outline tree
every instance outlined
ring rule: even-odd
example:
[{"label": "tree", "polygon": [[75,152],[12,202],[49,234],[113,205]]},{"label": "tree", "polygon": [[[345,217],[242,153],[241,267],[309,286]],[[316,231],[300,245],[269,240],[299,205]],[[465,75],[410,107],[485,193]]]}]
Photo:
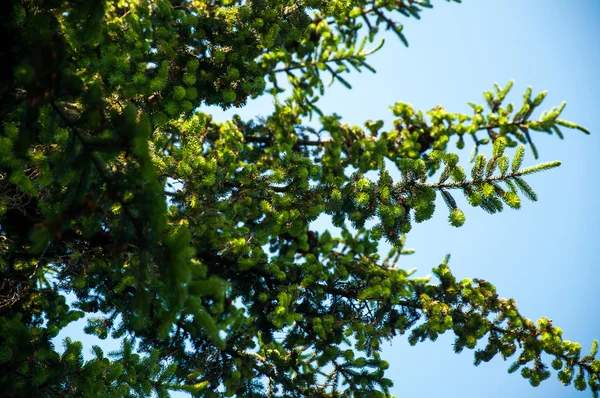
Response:
[{"label": "tree", "polygon": [[[383,376],[387,365],[380,353],[383,342],[406,332],[412,345],[450,331],[456,336],[455,350],[474,349],[476,365],[498,355],[515,360],[509,370],[518,371],[535,386],[552,375],[545,361],[549,356],[561,382],[598,393],[600,364],[594,342],[591,355],[581,355],[581,345],[562,339],[562,331],[545,317],[536,323],[518,313],[514,300],[501,299],[490,282],[477,279],[457,281],[448,268],[448,258],[433,270],[437,282],[416,278],[396,265],[412,223],[433,217],[435,197],[440,195],[448,205],[449,222],[458,228],[466,219],[454,196],[464,194],[470,205],[491,213],[520,206],[521,198],[537,200],[526,175],[558,166],[558,161],[522,168],[526,144],[538,158],[531,132],[545,131],[562,137],[560,127],[587,130],[560,117],[564,104],[532,119],[546,95],[526,92],[518,107],[503,102],[512,84],[484,93],[486,107],[472,103],[473,115],[455,114],[439,107],[423,114],[400,102],[391,108],[397,120],[388,132],[380,121],[367,121],[364,128],[345,125],[337,115],[324,115],[317,105],[329,79],[347,86],[349,69],[368,70],[367,55],[380,48],[378,32],[388,28],[405,41],[398,17],[418,17],[429,1],[345,2],[281,2],[113,1],[81,2],[54,0],[39,4],[24,1],[2,3],[2,36],[9,45],[3,50],[0,89],[2,128],[0,150],[0,269],[0,385],[7,396],[144,396],[182,389],[198,396],[385,396],[392,382]],[[66,339],[64,353],[58,354],[51,341],[69,322],[88,316],[87,333],[124,339],[121,351],[107,356],[96,346],[94,358],[84,362],[81,343]],[[263,120],[217,123],[196,108],[202,105],[243,106],[248,99],[270,93],[277,99],[275,111]],[[463,169],[453,148],[461,149],[472,139],[476,150],[470,170]],[[315,232],[310,225],[322,213],[333,217],[332,232]],[[388,256],[379,256],[378,243],[385,239],[394,245]],[[518,147],[512,160],[504,154],[506,147]],[[318,128],[309,127],[307,119],[318,118]],[[396,167],[402,178],[391,178]],[[68,303],[66,293],[77,295]]]}]

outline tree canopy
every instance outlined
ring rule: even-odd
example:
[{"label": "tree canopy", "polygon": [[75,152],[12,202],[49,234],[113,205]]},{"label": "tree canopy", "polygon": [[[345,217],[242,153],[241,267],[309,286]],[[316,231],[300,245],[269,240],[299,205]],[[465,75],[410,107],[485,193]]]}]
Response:
[{"label": "tree canopy", "polygon": [[[453,227],[463,226],[470,211],[500,212],[506,207],[518,209],[523,199],[538,200],[527,176],[559,166],[558,160],[524,168],[527,147],[537,160],[534,137],[539,131],[563,137],[561,129],[588,130],[561,117],[565,103],[539,113],[546,95],[526,89],[520,104],[505,103],[513,83],[484,92],[483,104],[470,103],[472,114],[455,113],[439,106],[424,113],[403,102],[390,107],[395,119],[389,131],[382,121],[366,121],[363,127],[345,124],[338,115],[321,112],[319,101],[331,83],[350,87],[350,72],[373,71],[367,57],[382,47],[381,31],[390,30],[406,45],[401,18],[418,18],[431,7],[430,0],[267,0],[245,1],[148,0],[1,1],[0,32],[5,43],[0,52],[0,390],[7,396],[168,396],[171,391],[184,391],[200,397],[388,397],[392,381],[384,375],[388,365],[381,352],[383,343],[406,333],[411,345],[453,332],[455,352],[473,349],[476,365],[498,356],[511,361],[509,372],[519,371],[535,387],[555,373],[561,383],[598,395],[600,372],[597,340],[589,353],[582,353],[581,345],[562,338],[562,330],[545,317],[535,322],[520,313],[514,300],[500,297],[492,283],[479,279],[456,280],[445,258],[433,271],[435,279],[419,278],[398,265],[399,258],[411,252],[403,246],[412,225],[434,217],[436,197],[442,197],[448,209],[438,209]],[[66,338],[62,352],[55,348],[54,339],[69,323],[87,317],[86,334],[122,339],[121,350],[107,354],[94,345],[92,358],[84,359],[82,342]],[[272,95],[276,105],[271,115],[251,121],[236,117],[220,124],[205,112],[206,106],[240,107],[261,95]],[[313,221],[324,214],[333,220],[329,231],[315,231]],[[473,148],[469,169],[458,163],[464,147]],[[474,209],[460,209],[455,196],[462,195]],[[379,243],[392,243],[390,252],[382,256]],[[509,158],[506,148],[517,148]]]}]

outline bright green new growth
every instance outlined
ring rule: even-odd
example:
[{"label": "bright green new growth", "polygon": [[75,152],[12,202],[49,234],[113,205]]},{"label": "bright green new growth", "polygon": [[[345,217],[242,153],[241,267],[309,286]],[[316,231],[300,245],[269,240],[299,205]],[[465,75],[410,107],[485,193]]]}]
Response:
[{"label": "bright green new growth", "polygon": [[[457,353],[484,341],[485,348],[475,350],[475,365],[497,356],[517,358],[508,370],[518,371],[535,386],[552,375],[544,360],[548,355],[560,381],[598,394],[600,365],[595,341],[590,355],[581,355],[581,345],[562,339],[562,330],[543,317],[536,324],[519,313],[513,300],[499,297],[493,285],[480,279],[456,281],[445,261],[433,270],[437,284],[398,267],[399,257],[413,253],[403,245],[413,223],[433,218],[438,195],[448,207],[448,223],[459,228],[467,218],[454,195],[464,195],[468,204],[490,213],[521,206],[521,199],[537,200],[527,175],[557,167],[556,161],[523,168],[527,146],[538,157],[531,133],[539,131],[563,137],[560,127],[588,131],[560,118],[565,103],[532,119],[546,96],[526,90],[522,105],[504,104],[513,83],[484,93],[485,105],[470,103],[473,114],[451,113],[440,106],[424,113],[403,102],[393,105],[394,125],[386,131],[383,121],[366,121],[364,127],[345,125],[338,115],[324,115],[317,102],[333,81],[350,87],[350,71],[372,70],[366,57],[381,48],[380,29],[390,29],[406,44],[399,16],[418,18],[430,1],[252,1],[110,0],[76,3],[58,0],[48,2],[3,2],[0,8],[2,36],[7,45],[0,72],[0,391],[9,396],[168,396],[169,391],[186,391],[195,396],[312,397],[388,397],[392,381],[384,377],[388,365],[380,353],[383,342],[408,332],[411,345],[452,331]],[[206,105],[239,106],[265,93],[275,96],[276,110],[262,120],[217,122],[203,112]],[[61,355],[52,342],[68,324],[86,316],[86,334],[123,339],[122,349],[106,356],[98,346],[87,360],[81,343],[66,339]],[[341,233],[312,231],[311,223],[326,213]],[[462,166],[453,146],[460,150],[473,140],[471,166]],[[378,244],[384,239],[394,244],[384,259],[378,253]],[[319,129],[302,124],[317,116]],[[387,165],[397,169],[400,178],[394,179]]]}]

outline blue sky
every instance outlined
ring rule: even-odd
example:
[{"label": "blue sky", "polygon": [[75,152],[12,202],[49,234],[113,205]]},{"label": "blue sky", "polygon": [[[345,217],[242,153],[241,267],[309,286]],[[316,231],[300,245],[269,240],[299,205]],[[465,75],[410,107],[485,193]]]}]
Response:
[{"label": "blue sky", "polygon": [[[386,45],[369,59],[378,73],[351,74],[346,78],[353,86],[352,91],[334,83],[319,104],[325,114],[338,113],[349,123],[361,125],[367,120],[384,119],[390,127],[392,118],[389,106],[398,101],[409,103],[425,111],[440,105],[451,111],[470,113],[467,101],[483,103],[482,91],[491,89],[495,81],[502,86],[512,79],[515,85],[509,99],[517,103],[529,84],[535,93],[547,89],[546,108],[568,101],[562,117],[589,128],[593,135],[563,129],[565,140],[539,133],[532,136],[540,153],[539,161],[562,160],[561,168],[531,176],[528,181],[538,193],[539,201],[535,203],[524,201],[521,210],[507,210],[491,216],[479,209],[463,206],[468,222],[460,229],[448,226],[445,206],[440,203],[432,220],[414,226],[407,238],[407,247],[416,248],[416,254],[405,258],[400,266],[419,269],[417,274],[425,275],[449,253],[453,254],[449,265],[458,278],[477,277],[493,282],[501,296],[516,298],[521,313],[535,320],[545,315],[563,330],[563,338],[582,343],[584,353],[588,351],[593,338],[600,338],[600,319],[598,315],[600,268],[598,257],[600,230],[598,155],[600,148],[600,79],[600,4],[595,0],[563,1],[521,0],[465,0],[462,5],[436,0],[434,9],[424,11],[422,20],[404,20],[405,34],[411,46],[407,49],[391,35],[386,36]],[[383,349],[391,365],[387,375],[396,383],[392,391],[397,397],[528,397],[561,398],[590,396],[589,391],[579,393],[572,387],[563,387],[554,376],[534,389],[518,374],[509,375],[506,370],[511,362],[499,359],[474,367],[472,352],[453,353],[451,334],[411,348],[401,335]],[[199,109],[221,120],[236,112],[246,119],[269,114],[271,99],[265,96],[240,109],[223,112],[210,108]],[[87,344],[97,343],[87,335],[71,334],[74,339],[82,339]],[[460,156],[467,160],[471,149],[468,144]],[[529,153],[523,165],[532,165],[536,162]]]}]

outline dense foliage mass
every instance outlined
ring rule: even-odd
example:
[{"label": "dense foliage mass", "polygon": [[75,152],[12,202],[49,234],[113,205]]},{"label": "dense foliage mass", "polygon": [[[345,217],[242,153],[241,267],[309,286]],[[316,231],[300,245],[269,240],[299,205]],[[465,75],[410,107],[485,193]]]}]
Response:
[{"label": "dense foliage mass", "polygon": [[[503,103],[512,84],[484,93],[485,105],[472,104],[473,114],[456,114],[439,107],[424,113],[400,102],[391,107],[396,120],[391,130],[384,131],[382,121],[366,121],[364,128],[341,123],[339,116],[322,114],[317,104],[330,79],[348,86],[349,70],[370,70],[366,57],[378,47],[381,30],[392,30],[404,42],[400,17],[416,17],[430,5],[428,0],[210,0],[58,0],[1,2],[0,120],[0,390],[4,396],[168,396],[170,390],[189,391],[196,396],[291,397],[386,397],[393,382],[384,376],[387,364],[380,354],[383,341],[408,332],[410,344],[454,332],[456,352],[474,348],[476,365],[497,355],[514,358],[509,371],[518,371],[535,386],[552,374],[543,360],[549,358],[561,382],[598,393],[600,364],[596,342],[590,355],[582,354],[580,345],[563,339],[561,330],[544,317],[535,323],[518,312],[513,299],[500,298],[491,283],[476,279],[456,280],[445,261],[433,270],[438,281],[418,279],[396,265],[411,225],[431,218],[439,195],[446,201],[451,225],[461,226],[466,220],[453,195],[464,194],[471,205],[492,213],[519,206],[522,198],[537,200],[526,175],[558,166],[558,161],[522,168],[526,145],[534,151],[532,131],[561,135],[560,127],[584,129],[560,118],[564,104],[532,120],[546,93],[533,96],[529,88],[518,106]],[[53,340],[69,323],[87,316],[87,334],[124,339],[121,351],[107,355],[97,346],[88,360],[83,359],[81,342],[66,339],[63,351],[55,349]],[[274,112],[262,120],[215,122],[203,111],[205,105],[239,106],[264,93],[277,99]],[[463,149],[466,141],[476,147],[471,170],[464,170],[452,148]],[[332,216],[333,232],[314,232],[310,224],[322,214]],[[385,239],[394,245],[388,256],[378,255],[378,243]],[[389,168],[398,168],[402,179],[393,181]],[[505,148],[519,146],[512,159],[504,154]],[[487,157],[476,151],[488,144],[491,151]],[[319,128],[306,126],[308,119],[318,120]],[[380,173],[378,179],[364,176],[370,170]]]}]

